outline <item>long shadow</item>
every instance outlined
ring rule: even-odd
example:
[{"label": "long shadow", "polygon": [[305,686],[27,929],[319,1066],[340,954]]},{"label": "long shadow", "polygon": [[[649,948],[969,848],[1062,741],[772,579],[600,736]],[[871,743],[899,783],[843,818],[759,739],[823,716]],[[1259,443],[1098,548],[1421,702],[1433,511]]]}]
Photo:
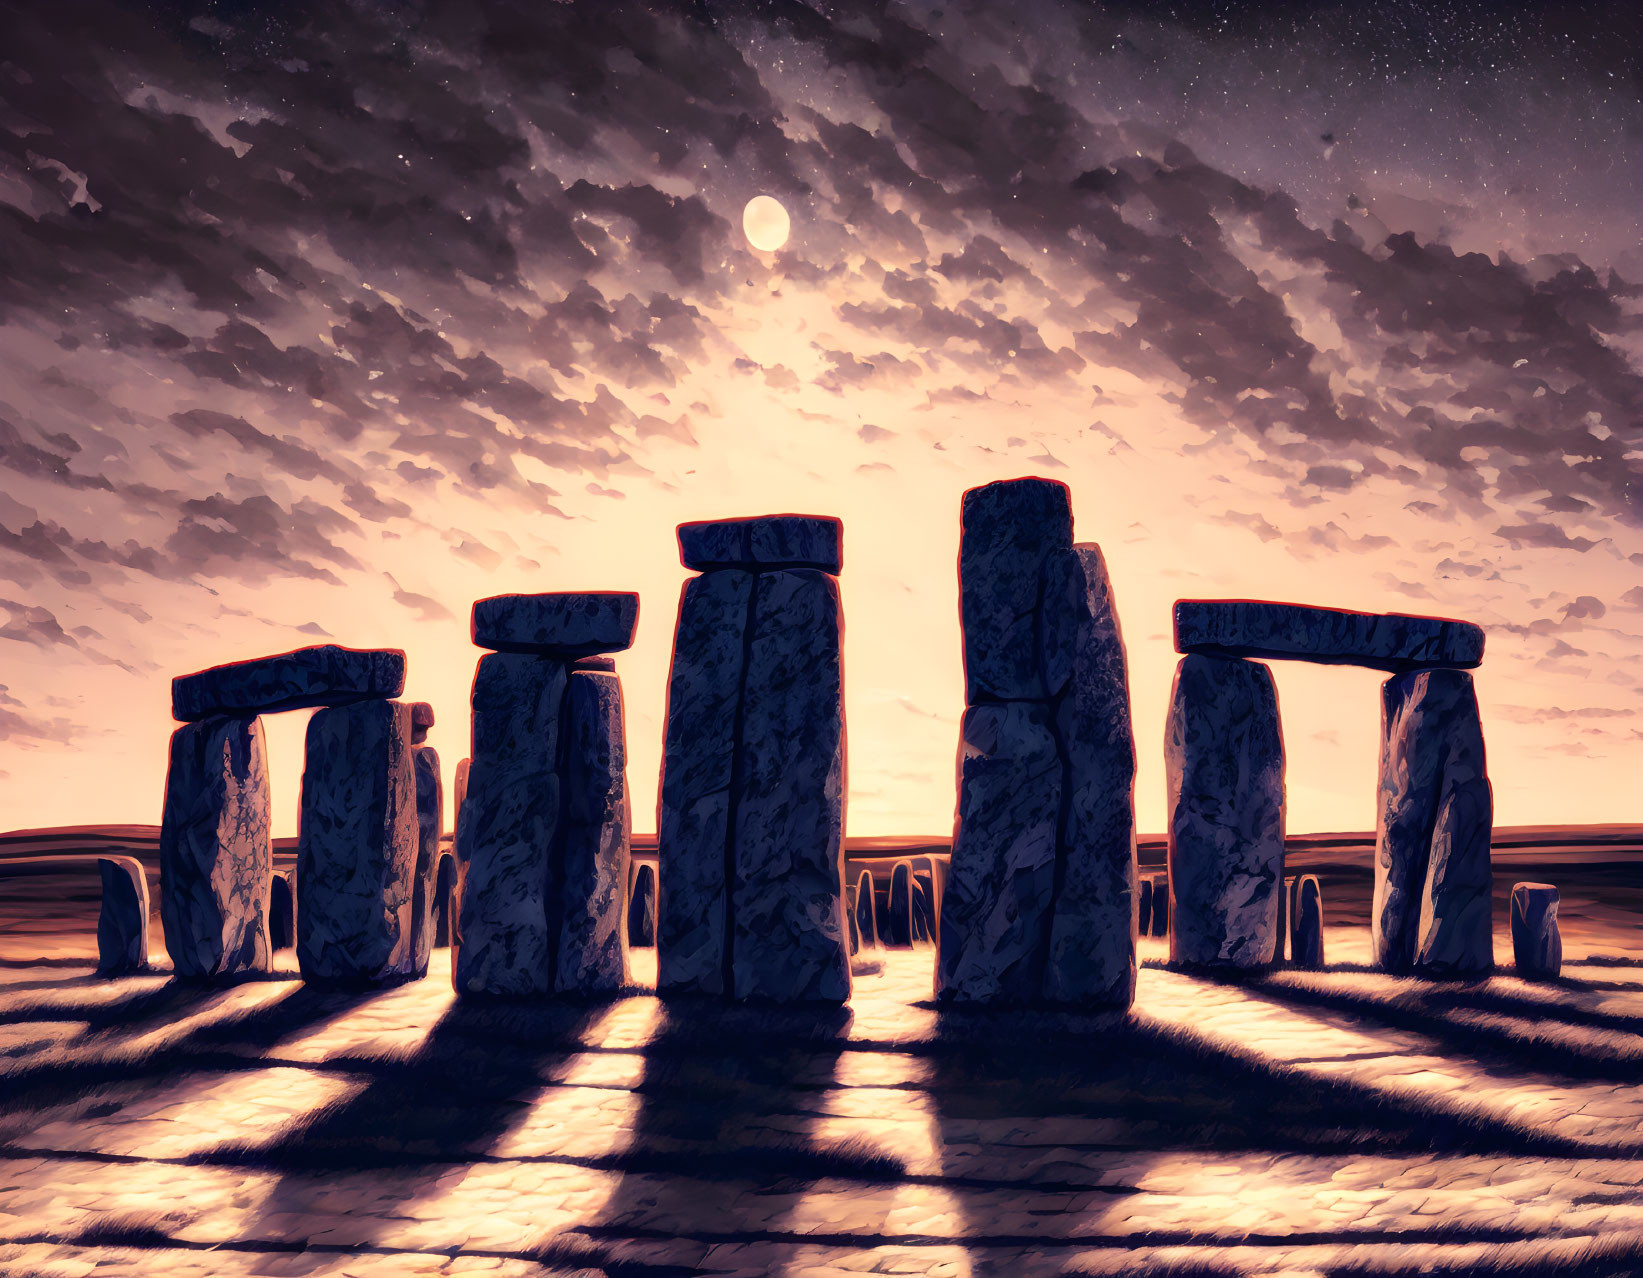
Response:
[{"label": "long shadow", "polygon": [[1467,998],[1493,998],[1487,991],[1431,989],[1406,985],[1386,996],[1353,991],[1319,989],[1278,980],[1260,973],[1194,972],[1194,978],[1239,989],[1252,998],[1275,1005],[1303,1007],[1349,1015],[1434,1039],[1436,1055],[1469,1054],[1484,1064],[1548,1073],[1572,1080],[1594,1080],[1631,1083],[1643,1080],[1643,1056],[1620,1056],[1599,1050],[1587,1051],[1569,1043],[1528,1037],[1503,1026],[1474,1024],[1453,1019],[1450,1014]]}]

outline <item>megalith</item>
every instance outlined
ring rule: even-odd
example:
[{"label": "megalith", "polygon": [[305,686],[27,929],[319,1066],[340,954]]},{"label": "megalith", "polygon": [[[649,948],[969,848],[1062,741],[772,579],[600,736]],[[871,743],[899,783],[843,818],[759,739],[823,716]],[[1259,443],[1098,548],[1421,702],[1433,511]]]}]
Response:
[{"label": "megalith", "polygon": [[657,900],[655,867],[646,862],[636,866],[633,875],[633,887],[628,910],[629,941],[631,946],[649,948],[656,945]]},{"label": "megalith", "polygon": [[413,972],[418,977],[426,975],[430,954],[435,942],[435,895],[444,811],[443,786],[438,753],[432,746],[414,743],[419,734],[425,739],[429,724],[418,728],[416,710],[413,706],[413,754],[418,833],[413,895]]},{"label": "megalith", "polygon": [[858,879],[854,897],[854,908],[857,928],[863,949],[879,948],[881,942],[873,878],[870,871],[864,869]]},{"label": "megalith", "polygon": [[1169,936],[1170,916],[1170,904],[1169,881],[1167,874],[1152,877],[1151,906],[1152,906],[1150,935],[1161,938]]},{"label": "megalith", "polygon": [[1556,978],[1561,972],[1562,946],[1558,918],[1559,895],[1556,886],[1542,883],[1522,882],[1514,885],[1512,890],[1510,923],[1516,973],[1521,979],[1544,980]]},{"label": "megalith", "polygon": [[270,877],[269,930],[271,948],[276,951],[293,948],[295,944],[295,897],[290,873],[286,871],[274,871]]},{"label": "megalith", "polygon": [[1191,653],[1180,660],[1173,685],[1165,741],[1171,961],[1186,965],[1250,968],[1271,965],[1277,952],[1278,895],[1282,889],[1284,848],[1284,754],[1276,692],[1269,668],[1255,661]]},{"label": "megalith", "polygon": [[629,870],[631,823],[627,791],[624,709],[619,677],[615,673],[572,667],[567,683],[568,734],[565,773],[565,818],[559,874],[560,920],[555,992],[596,994],[614,992],[629,983],[628,940],[625,931],[625,896]]},{"label": "megalith", "polygon": [[100,977],[117,977],[148,971],[149,919],[150,899],[142,863],[131,856],[99,857],[98,864],[102,890],[97,932],[99,957],[96,971]]},{"label": "megalith", "polygon": [[886,946],[892,948],[911,948],[915,939],[915,930],[910,867],[906,861],[898,861],[891,867],[886,898],[887,908],[881,921],[883,929],[881,939]]},{"label": "megalith", "polygon": [[441,852],[438,859],[433,910],[434,920],[434,944],[435,948],[451,946],[454,929],[458,875],[458,863],[454,852]]},{"label": "megalith", "polygon": [[1302,875],[1296,882],[1292,919],[1290,952],[1293,964],[1298,968],[1315,970],[1323,967],[1325,959],[1321,887],[1315,875]]},{"label": "megalith", "polygon": [[1137,935],[1142,936],[1150,935],[1153,885],[1151,878],[1141,878],[1138,882],[1137,907]]}]

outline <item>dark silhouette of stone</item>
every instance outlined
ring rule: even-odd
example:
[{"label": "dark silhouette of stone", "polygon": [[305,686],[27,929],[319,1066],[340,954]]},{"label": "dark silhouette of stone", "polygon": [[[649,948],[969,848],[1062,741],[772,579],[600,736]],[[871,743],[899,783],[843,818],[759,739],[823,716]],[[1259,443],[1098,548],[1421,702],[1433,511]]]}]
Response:
[{"label": "dark silhouette of stone", "polygon": [[570,668],[573,672],[578,671],[589,671],[611,673],[615,673],[615,663],[614,658],[607,656],[588,656],[575,659],[570,664]]},{"label": "dark silhouette of stone", "polygon": [[1051,553],[1046,567],[1042,633],[1059,635],[1045,664],[1049,686],[1065,688],[1056,710],[1057,737],[1063,762],[1065,787],[1059,838],[1057,878],[1043,994],[1049,1002],[1090,1007],[1128,1007],[1133,1000],[1136,976],[1134,900],[1136,877],[1136,843],[1134,793],[1136,766],[1125,649],[1105,563],[1098,546],[1082,544]]},{"label": "dark silhouette of stone", "polygon": [[912,939],[916,946],[933,944],[936,932],[933,908],[933,886],[929,878],[920,874],[913,874],[911,881],[911,903]]},{"label": "dark silhouette of stone", "polygon": [[172,680],[173,717],[187,723],[218,716],[247,717],[260,713],[314,707],[339,706],[360,701],[395,698],[402,692],[405,678],[405,654],[395,650],[355,650],[333,645],[321,645],[278,655],[214,667]]},{"label": "dark silhouette of stone", "polygon": [[734,998],[789,1002],[845,1002],[850,994],[851,979],[843,896],[843,840],[845,801],[845,746],[842,673],[843,621],[837,579],[814,569],[790,569],[757,575],[743,689],[738,758],[732,792],[734,867],[731,907]]},{"label": "dark silhouette of stone", "polygon": [[416,974],[414,909],[418,847],[418,827],[410,707],[398,702],[375,700],[320,710],[309,721],[306,737],[297,872],[302,898],[297,918],[297,959],[304,980],[315,985],[358,988],[393,983]]},{"label": "dark silhouette of stone", "polygon": [[1519,977],[1529,980],[1555,979],[1561,972],[1562,948],[1558,917],[1559,895],[1556,886],[1542,883],[1522,882],[1512,888],[1510,922],[1516,972]]},{"label": "dark silhouette of stone", "polygon": [[270,881],[270,900],[268,916],[269,935],[271,948],[275,951],[293,948],[296,940],[295,925],[295,896],[289,871],[273,871]]},{"label": "dark silhouette of stone", "polygon": [[857,925],[863,948],[879,948],[881,941],[878,924],[878,912],[873,879],[869,871],[863,870],[858,879],[854,899],[854,907]]},{"label": "dark silhouette of stone", "polygon": [[888,882],[885,912],[880,921],[882,929],[880,939],[887,948],[911,948],[915,938],[910,870],[906,861],[898,861],[893,865]]},{"label": "dark silhouette of stone", "polygon": [[1375,614],[1274,602],[1242,600],[1180,600],[1173,609],[1176,651],[1229,657],[1303,660],[1323,664],[1352,664],[1397,673],[1436,667],[1475,667],[1481,663],[1484,646],[1483,629],[1470,623],[1440,618],[1397,614]]},{"label": "dark silhouette of stone", "polygon": [[412,718],[412,745],[420,745],[425,742],[429,731],[435,722],[434,710],[429,702],[415,702],[411,703]]},{"label": "dark silhouette of stone", "polygon": [[1043,982],[1044,944],[1050,927],[1063,773],[1049,707],[1041,702],[1021,701],[969,707],[962,720],[958,814],[941,910],[935,995],[942,1002],[1022,1004],[1039,1001]]},{"label": "dark silhouette of stone", "polygon": [[555,593],[502,595],[475,601],[471,618],[471,637],[475,646],[501,652],[531,654],[571,659],[627,649],[632,643],[639,610],[639,596],[629,592],[563,592]]},{"label": "dark silhouette of stone", "polygon": [[570,672],[568,686],[568,727],[564,773],[565,815],[556,885],[560,902],[555,987],[559,993],[598,994],[615,992],[629,982],[627,939],[624,930],[624,905],[630,854],[630,820],[626,786],[624,712],[620,682],[614,673],[580,670]]},{"label": "dark silhouette of stone", "polygon": [[[440,840],[443,827],[443,787],[439,757],[434,747],[413,745],[412,749],[416,794],[418,837],[414,884],[412,923],[413,930],[412,971],[418,977],[426,975],[434,938],[434,899]],[[412,727],[415,736],[415,709],[413,705]]]},{"label": "dark silhouette of stone", "polygon": [[1282,888],[1284,848],[1284,754],[1276,693],[1269,668],[1257,662],[1196,654],[1183,657],[1175,675],[1165,742],[1172,961],[1185,965],[1249,968],[1271,965],[1277,952],[1278,895]]},{"label": "dark silhouette of stone", "polygon": [[191,979],[226,979],[269,970],[271,952],[265,914],[268,878],[272,871],[271,802],[262,724],[256,717],[218,717],[185,724],[172,734],[160,839],[161,916],[166,945],[176,976]]},{"label": "dark silhouette of stone", "polygon": [[711,572],[688,580],[683,588],[670,670],[658,826],[659,863],[658,988],[665,993],[731,994],[727,968],[730,877],[733,860],[730,825],[733,772],[739,737],[740,706],[750,632],[754,574],[729,570]]},{"label": "dark silhouette of stone", "polygon": [[434,947],[450,947],[452,940],[453,924],[455,920],[458,865],[456,856],[450,852],[442,852],[438,859],[433,912],[434,916]]},{"label": "dark silhouette of stone", "polygon": [[1321,889],[1318,879],[1312,875],[1302,875],[1296,882],[1291,941],[1292,961],[1296,967],[1311,970],[1321,969],[1325,961]]},{"label": "dark silhouette of stone", "polygon": [[142,973],[148,971],[149,913],[149,894],[142,864],[133,857],[100,857],[98,862],[102,891],[97,931],[98,943],[97,975],[110,978]]},{"label": "dark silhouette of stone", "polygon": [[850,951],[852,957],[858,954],[861,948],[861,939],[856,916],[855,903],[855,888],[850,888],[847,893],[846,906],[846,914]]},{"label": "dark silhouette of stone", "polygon": [[677,531],[681,561],[686,567],[700,571],[728,568],[742,568],[762,571],[786,568],[811,568],[836,576],[843,570],[842,522],[834,517],[803,515],[773,515],[726,520],[693,522],[680,525]]},{"label": "dark silhouette of stone", "polygon": [[984,702],[1047,698],[1053,691],[1047,687],[1041,654],[1039,609],[1045,564],[1052,551],[1069,549],[1073,543],[1069,493],[1065,484],[1034,477],[993,483],[966,491],[961,504],[960,592],[967,704],[973,706]]},{"label": "dark silhouette of stone", "polygon": [[471,769],[471,757],[466,757],[458,762],[453,781],[452,812],[452,845],[453,849],[457,846],[460,836],[463,809],[468,788],[468,780]]},{"label": "dark silhouette of stone", "polygon": [[1169,880],[1167,876],[1155,876],[1152,881],[1151,901],[1152,905],[1150,934],[1155,937],[1165,937],[1169,936],[1170,912]]},{"label": "dark silhouette of stone", "polygon": [[654,947],[656,943],[657,910],[656,875],[654,867],[647,863],[640,863],[634,870],[633,889],[628,911],[629,942],[632,947]]},{"label": "dark silhouette of stone", "polygon": [[496,653],[479,660],[472,693],[472,762],[458,830],[459,903],[453,960],[453,981],[459,995],[519,996],[552,994],[558,927],[549,920],[550,863],[560,832],[561,806],[562,717],[569,675],[562,661],[528,654]]},{"label": "dark silhouette of stone", "polygon": [[1296,875],[1283,877],[1278,897],[1277,949],[1274,958],[1274,962],[1282,962],[1294,953],[1291,941],[1295,918],[1297,883]]},{"label": "dark silhouette of stone", "polygon": [[1482,730],[1471,676],[1459,670],[1434,670],[1394,676],[1382,686],[1382,730],[1371,950],[1376,964],[1391,973],[1424,970],[1434,974],[1477,974],[1492,968],[1489,853],[1492,810]]},{"label": "dark silhouette of stone", "polygon": [[1150,934],[1151,924],[1153,884],[1151,878],[1141,878],[1138,882],[1137,909],[1137,935],[1144,936]]}]

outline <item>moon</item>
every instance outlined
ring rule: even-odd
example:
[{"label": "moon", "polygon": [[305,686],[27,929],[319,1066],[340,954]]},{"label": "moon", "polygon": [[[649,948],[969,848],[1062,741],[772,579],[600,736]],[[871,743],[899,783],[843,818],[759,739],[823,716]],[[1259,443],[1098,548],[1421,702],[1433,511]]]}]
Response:
[{"label": "moon", "polygon": [[791,227],[789,215],[781,203],[769,195],[759,195],[750,200],[744,208],[743,219],[744,232],[748,241],[754,248],[772,252],[781,248],[788,240]]}]

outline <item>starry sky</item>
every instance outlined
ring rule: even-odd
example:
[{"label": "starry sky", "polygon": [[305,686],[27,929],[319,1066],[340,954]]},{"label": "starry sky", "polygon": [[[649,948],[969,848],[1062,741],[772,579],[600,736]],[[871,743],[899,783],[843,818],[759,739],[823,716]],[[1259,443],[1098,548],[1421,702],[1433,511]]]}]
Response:
[{"label": "starry sky", "polygon": [[[1161,737],[1171,675],[1170,606],[1177,597],[1259,597],[1470,618],[1489,634],[1478,681],[1500,823],[1636,820],[1643,717],[1643,22],[1635,5],[962,3],[116,5],[0,4],[0,829],[159,819],[173,674],[322,641],[407,650],[410,698],[433,702],[447,782],[466,746],[470,602],[508,591],[634,589],[643,595],[638,641],[623,658],[636,830],[653,830],[668,655],[681,580],[672,528],[683,520],[799,510],[843,518],[851,834],[950,832],[962,683],[955,570],[960,493],[994,479],[1039,473],[1071,485],[1078,538],[1104,547],[1129,651],[1143,830],[1164,827]],[[1280,665],[1292,831],[1372,828],[1380,677],[1364,670]],[[295,833],[303,714],[269,718],[277,834]],[[774,253],[748,244],[740,214],[761,193],[788,209],[792,236]]]}]

